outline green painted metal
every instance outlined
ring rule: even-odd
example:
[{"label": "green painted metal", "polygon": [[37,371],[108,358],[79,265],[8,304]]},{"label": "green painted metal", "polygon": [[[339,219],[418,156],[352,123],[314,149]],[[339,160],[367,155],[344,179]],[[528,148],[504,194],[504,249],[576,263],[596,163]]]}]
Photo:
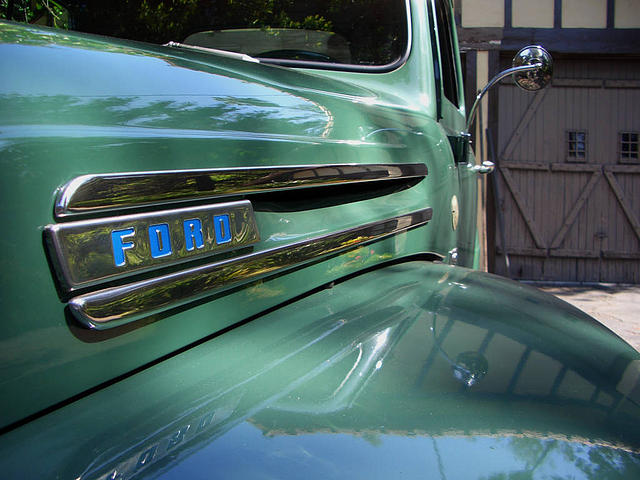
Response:
[{"label": "green painted metal", "polygon": [[[640,372],[640,354],[585,314],[554,297],[515,282],[458,267],[422,261],[408,261],[375,269],[310,295],[217,336],[4,435],[0,440],[0,463],[5,478],[211,478],[345,478],[637,478],[640,473],[640,397],[634,382]],[[464,383],[475,374],[474,384]]]},{"label": "green painted metal", "polygon": [[[429,2],[413,0],[411,4],[411,53],[403,66],[386,73],[342,72],[281,68],[213,54],[0,22],[0,215],[4,224],[0,242],[0,429],[0,468],[5,478],[284,477],[426,477],[454,478],[637,477],[640,472],[639,354],[584,313],[536,290],[495,277],[433,261],[450,259],[454,248],[462,265],[478,266],[479,253],[476,228],[476,178],[463,163],[456,164],[448,139],[464,129],[465,106],[443,103],[443,119],[437,119]],[[259,281],[254,281],[108,331],[92,331],[78,324],[66,307],[67,297],[57,287],[43,239],[44,228],[57,222],[52,211],[58,189],[72,179],[84,174],[314,164],[394,164],[423,162],[429,169],[425,179],[375,188],[321,189],[275,195],[227,197],[224,201],[250,199],[261,238],[252,251],[261,252],[432,207],[434,216],[428,224]],[[454,230],[452,197],[459,201],[460,221]]]},{"label": "green painted metal", "polygon": [[[459,242],[451,220],[451,195],[460,196],[457,173],[444,129],[434,119],[432,74],[425,12],[414,6],[412,53],[406,65],[386,74],[349,73],[300,71],[179,49],[0,22],[0,151],[3,233],[0,239],[0,292],[4,316],[1,326],[0,426],[7,426],[276,305],[370,265],[412,254],[432,253],[445,257]],[[336,193],[253,200],[261,240],[255,252],[431,207],[434,218],[424,227],[268,281],[254,283],[215,298],[155,316],[108,334],[89,331],[74,321],[57,290],[43,243],[42,230],[54,221],[52,210],[57,189],[73,178],[85,174],[199,168],[344,163],[425,163],[430,171],[426,179],[408,188],[389,188],[380,192]]]}]

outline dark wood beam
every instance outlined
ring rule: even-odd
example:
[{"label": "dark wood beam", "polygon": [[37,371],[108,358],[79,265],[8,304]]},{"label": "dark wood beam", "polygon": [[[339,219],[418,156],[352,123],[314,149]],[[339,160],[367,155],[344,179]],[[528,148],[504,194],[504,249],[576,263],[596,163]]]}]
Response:
[{"label": "dark wood beam", "polygon": [[504,25],[506,29],[508,29],[512,27],[512,19],[513,7],[512,0],[505,0],[504,7]]},{"label": "dark wood beam", "polygon": [[503,29],[499,28],[458,28],[458,35],[461,51],[476,50],[491,50],[516,51],[525,45],[534,44],[541,44],[553,53],[586,54],[638,54],[637,43],[640,36],[640,29],[580,29],[576,28],[568,29],[556,28],[552,29],[518,28]]},{"label": "dark wood beam", "polygon": [[554,28],[559,30],[562,26],[562,0],[554,0]]},{"label": "dark wood beam", "polygon": [[607,28],[612,30],[615,26],[615,0],[607,0],[606,10],[606,16]]}]

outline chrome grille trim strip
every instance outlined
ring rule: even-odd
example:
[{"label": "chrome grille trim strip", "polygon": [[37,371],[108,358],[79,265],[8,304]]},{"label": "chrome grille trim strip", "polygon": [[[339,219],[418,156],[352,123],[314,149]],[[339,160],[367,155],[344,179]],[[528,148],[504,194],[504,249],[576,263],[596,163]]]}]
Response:
[{"label": "chrome grille trim strip", "polygon": [[115,327],[206,297],[249,281],[267,277],[320,259],[335,254],[426,224],[432,217],[432,209],[428,208],[411,213],[314,238],[293,244],[247,255],[228,260],[191,268],[154,278],[77,296],[69,300],[69,306],[75,317],[87,327],[101,330]]},{"label": "chrome grille trim strip", "polygon": [[422,163],[401,164],[340,164],[207,169],[138,172],[86,175],[75,178],[64,186],[57,196],[54,212],[57,219],[63,219],[70,216],[192,200],[202,200],[230,196],[288,190],[292,189],[361,183],[365,182],[419,178],[427,175],[427,166]]}]

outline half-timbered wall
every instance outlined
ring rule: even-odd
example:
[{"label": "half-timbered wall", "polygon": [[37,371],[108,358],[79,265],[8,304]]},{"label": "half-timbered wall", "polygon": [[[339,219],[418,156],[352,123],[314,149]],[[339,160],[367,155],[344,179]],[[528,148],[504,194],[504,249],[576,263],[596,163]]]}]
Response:
[{"label": "half-timbered wall", "polygon": [[475,150],[480,159],[494,160],[500,165],[494,178],[490,179],[487,209],[487,251],[490,271],[521,279],[581,282],[609,282],[640,283],[640,166],[635,153],[640,125],[640,0],[458,0],[455,6],[465,70],[466,100],[468,106],[486,80],[510,64],[510,59],[519,48],[528,44],[543,44],[556,60],[553,87],[536,94],[525,93],[508,81],[488,95],[474,133]]},{"label": "half-timbered wall", "polygon": [[496,272],[519,278],[550,280],[640,283],[640,162],[638,148],[640,130],[640,63],[610,59],[566,60],[558,59],[556,66],[556,77],[553,87],[532,95],[525,95],[510,81],[499,86],[498,179],[498,208],[504,219],[506,251],[510,258],[510,273],[506,268],[502,240],[499,235]]}]

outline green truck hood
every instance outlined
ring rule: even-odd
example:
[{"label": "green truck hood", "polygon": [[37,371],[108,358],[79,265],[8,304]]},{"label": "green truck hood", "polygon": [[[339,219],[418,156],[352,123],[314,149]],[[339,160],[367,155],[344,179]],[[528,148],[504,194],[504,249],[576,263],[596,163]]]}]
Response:
[{"label": "green truck hood", "polygon": [[[383,93],[359,86],[357,74],[349,81],[226,57],[50,29],[0,22],[0,167],[0,209],[4,233],[0,238],[0,296],[4,317],[0,329],[0,427],[11,425],[202,339],[213,333],[367,266],[400,256],[430,253],[444,258],[456,244],[456,234],[452,229],[451,196],[457,192],[459,184],[446,134],[436,121],[417,106],[407,83],[414,80],[412,60],[396,71],[374,76]],[[150,317],[130,327],[99,334],[79,325],[68,311],[65,295],[58,291],[43,241],[43,230],[58,221],[52,212],[58,190],[80,175],[263,166],[351,164],[426,164],[429,176],[415,182],[318,193],[251,199],[261,240],[252,247],[258,252],[432,208],[434,217],[423,227],[288,274],[226,293],[210,301],[191,303],[168,314]]]},{"label": "green truck hood", "polygon": [[376,269],[307,296],[206,341],[4,435],[0,441],[0,464],[5,478],[345,478],[637,478],[640,473],[640,388],[640,355],[611,332],[575,308],[540,291],[487,274],[416,260]]}]

